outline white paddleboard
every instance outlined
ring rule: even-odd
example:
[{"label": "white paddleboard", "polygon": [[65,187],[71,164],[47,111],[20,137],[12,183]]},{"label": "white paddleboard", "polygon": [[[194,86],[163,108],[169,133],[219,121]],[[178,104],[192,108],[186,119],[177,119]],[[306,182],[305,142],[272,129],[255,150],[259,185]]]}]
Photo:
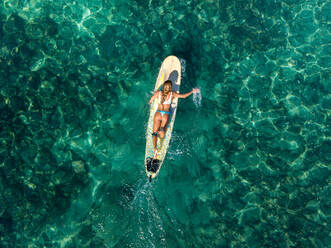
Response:
[{"label": "white paddleboard", "polygon": [[[145,168],[147,177],[151,179],[157,176],[161,168],[165,158],[170,141],[175,119],[176,115],[177,108],[178,102],[178,98],[173,98],[173,99],[169,110],[171,114],[169,117],[165,135],[163,139],[157,137],[157,143],[158,155],[152,166],[148,165],[147,160],[154,158],[154,150],[152,138],[153,128],[153,122],[155,113],[158,107],[158,102],[156,98],[150,106],[150,111],[147,130],[146,131],[146,138],[145,161]],[[162,62],[154,88],[154,92],[161,89],[160,88],[167,79],[172,80],[172,91],[179,93],[179,91],[181,80],[181,64],[179,59],[175,56],[169,56]]]}]

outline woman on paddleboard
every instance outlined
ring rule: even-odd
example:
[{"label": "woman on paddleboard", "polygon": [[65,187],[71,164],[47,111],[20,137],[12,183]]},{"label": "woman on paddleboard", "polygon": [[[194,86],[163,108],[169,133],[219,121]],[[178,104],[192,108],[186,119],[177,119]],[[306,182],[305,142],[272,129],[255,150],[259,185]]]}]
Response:
[{"label": "woman on paddleboard", "polygon": [[173,98],[186,98],[192,94],[201,91],[197,88],[195,88],[191,91],[185,94],[179,94],[172,90],[172,84],[171,80],[166,80],[163,84],[163,89],[160,91],[156,91],[149,101],[150,105],[154,99],[158,98],[158,107],[156,112],[154,116],[153,128],[153,132],[152,134],[153,138],[154,156],[156,159],[158,150],[157,149],[157,136],[159,135],[160,138],[163,139],[165,135],[166,128],[170,113],[169,111]]}]

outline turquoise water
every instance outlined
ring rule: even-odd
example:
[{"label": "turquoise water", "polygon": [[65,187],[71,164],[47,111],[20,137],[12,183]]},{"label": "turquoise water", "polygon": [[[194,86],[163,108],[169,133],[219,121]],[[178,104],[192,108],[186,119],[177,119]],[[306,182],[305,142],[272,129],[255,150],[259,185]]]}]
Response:
[{"label": "turquoise water", "polygon": [[[330,175],[331,151],[331,2],[319,0],[247,1],[173,1],[47,0],[0,0],[0,247],[7,247],[219,247],[331,247],[331,194]],[[157,179],[149,184],[144,169],[145,133],[149,110],[148,103],[162,59],[171,54],[178,56],[183,64],[182,94],[197,86],[201,88],[201,100],[196,96],[180,100],[173,135],[165,162]]]}]

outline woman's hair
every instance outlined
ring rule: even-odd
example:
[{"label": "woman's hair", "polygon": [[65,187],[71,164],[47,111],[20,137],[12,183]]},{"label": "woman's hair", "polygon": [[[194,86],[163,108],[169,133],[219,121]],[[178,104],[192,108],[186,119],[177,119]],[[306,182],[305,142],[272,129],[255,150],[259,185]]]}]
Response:
[{"label": "woman's hair", "polygon": [[163,99],[162,101],[163,103],[166,97],[168,92],[165,92],[165,87],[166,85],[170,85],[171,89],[170,87],[170,92],[172,89],[172,82],[171,80],[167,80],[163,83],[162,87],[162,91],[161,92]]},{"label": "woman's hair", "polygon": [[162,92],[163,90],[164,89],[166,85],[170,85],[172,89],[172,81],[171,80],[167,80],[163,83],[163,87]]}]

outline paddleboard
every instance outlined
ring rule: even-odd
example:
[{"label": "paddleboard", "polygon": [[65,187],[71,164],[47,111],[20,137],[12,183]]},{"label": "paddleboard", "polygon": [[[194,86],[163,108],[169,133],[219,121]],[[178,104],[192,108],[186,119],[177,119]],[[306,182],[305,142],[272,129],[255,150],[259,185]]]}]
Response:
[{"label": "paddleboard", "polygon": [[[157,137],[157,142],[158,156],[154,160],[154,150],[152,137],[154,116],[156,111],[158,107],[158,101],[156,98],[150,106],[150,111],[146,133],[145,165],[145,169],[147,176],[150,180],[157,176],[161,168],[165,158],[170,141],[175,119],[178,103],[178,98],[173,98],[173,99],[169,110],[171,114],[168,118],[168,124],[166,130],[165,135],[163,139]],[[155,83],[154,92],[161,90],[161,87],[166,80],[172,80],[172,91],[179,93],[180,86],[181,80],[181,64],[179,59],[175,56],[168,56],[162,63]]]}]

